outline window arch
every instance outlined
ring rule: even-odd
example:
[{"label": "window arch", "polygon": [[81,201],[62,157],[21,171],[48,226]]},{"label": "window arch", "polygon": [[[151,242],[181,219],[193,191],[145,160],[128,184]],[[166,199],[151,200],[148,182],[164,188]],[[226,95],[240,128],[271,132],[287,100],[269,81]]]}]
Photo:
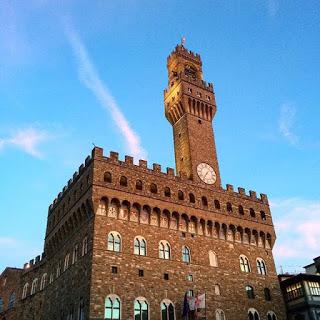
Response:
[{"label": "window arch", "polygon": [[141,180],[137,180],[136,183],[136,190],[142,190],[143,188],[143,184]]},{"label": "window arch", "polygon": [[174,305],[170,300],[166,299],[161,302],[161,320],[175,320],[175,310]]},{"label": "window arch", "polygon": [[180,189],[178,192],[178,199],[180,200],[184,200],[184,194]]},{"label": "window arch", "polygon": [[271,301],[271,293],[269,288],[264,288],[264,292],[265,300],[267,301]]},{"label": "window arch", "polygon": [[142,297],[138,297],[140,298],[135,299],[134,304],[134,319],[137,320],[149,320],[149,305],[146,299]]},{"label": "window arch", "polygon": [[171,197],[171,191],[169,187],[165,187],[164,191],[164,195],[167,197]]},{"label": "window arch", "polygon": [[239,205],[238,207],[238,211],[240,215],[244,215],[244,209],[242,205]]},{"label": "window arch", "polygon": [[189,202],[191,203],[195,203],[195,197],[193,193],[189,193]]},{"label": "window arch", "polygon": [[121,237],[119,233],[115,231],[113,231],[108,234],[108,240],[107,249],[111,251],[120,252],[121,250]]},{"label": "window arch", "polygon": [[119,181],[121,186],[127,187],[128,183],[127,178],[128,177],[122,176],[120,177],[120,181]]},{"label": "window arch", "polygon": [[27,297],[28,290],[29,284],[27,283],[26,282],[23,288],[22,296],[22,300],[23,299]]},{"label": "window arch", "polygon": [[3,300],[4,299],[0,298],[0,313],[3,312],[4,307],[2,306],[4,305]]},{"label": "window arch", "polygon": [[111,294],[112,295],[108,295],[105,299],[105,312],[104,319],[107,320],[120,320],[121,318],[121,301],[119,297],[117,295]]},{"label": "window arch", "polygon": [[112,176],[110,172],[105,172],[104,175],[104,182],[111,183],[112,181]]},{"label": "window arch", "polygon": [[202,205],[206,207],[208,206],[208,202],[206,197],[204,196],[202,196]]},{"label": "window arch", "polygon": [[38,278],[35,278],[32,283],[31,291],[31,295],[35,294],[37,290],[38,280]]},{"label": "window arch", "polygon": [[41,278],[40,286],[40,290],[42,290],[46,287],[47,277],[47,273],[44,273]]},{"label": "window arch", "polygon": [[157,185],[153,183],[150,185],[150,192],[156,194],[158,192]]},{"label": "window arch", "polygon": [[255,297],[254,290],[252,286],[248,285],[244,288],[246,289],[247,297],[250,299],[254,299]]},{"label": "window arch", "polygon": [[267,320],[277,320],[276,314],[272,311],[269,311],[267,314]]},{"label": "window arch", "polygon": [[241,255],[239,258],[240,262],[240,268],[242,272],[246,272],[247,273],[251,272],[250,264],[248,259],[245,255]]},{"label": "window arch", "polygon": [[87,255],[88,247],[88,240],[87,236],[85,237],[84,238],[82,242],[82,255],[83,257],[86,253]]},{"label": "window arch", "polygon": [[171,249],[170,245],[167,241],[163,240],[159,242],[159,258],[167,260],[169,260],[171,256]]},{"label": "window arch", "polygon": [[266,275],[267,274],[266,265],[263,259],[258,257],[256,261],[258,274],[262,275]]},{"label": "window arch", "polygon": [[221,206],[220,207],[220,202],[218,200],[214,200],[214,204],[215,208],[216,209],[220,210]]},{"label": "window arch", "polygon": [[16,296],[15,292],[12,292],[9,298],[8,306],[8,310],[12,309],[14,307]]},{"label": "window arch", "polygon": [[210,250],[209,253],[209,258],[210,266],[216,267],[218,266],[218,262],[217,255],[215,252]]},{"label": "window arch", "polygon": [[248,311],[248,320],[260,320],[260,317],[257,311],[258,310],[253,309],[255,308],[250,308]]},{"label": "window arch", "polygon": [[183,246],[182,249],[182,261],[186,263],[190,263],[191,259],[190,254],[190,250],[187,246]]},{"label": "window arch", "polygon": [[225,314],[223,310],[219,309],[217,309],[215,313],[216,317],[216,320],[225,320],[226,318],[225,319]]},{"label": "window arch", "polygon": [[229,202],[227,202],[226,207],[228,212],[232,212],[232,204]]},{"label": "window arch", "polygon": [[72,258],[72,264],[73,264],[77,261],[78,257],[78,244],[75,244],[74,246]]},{"label": "window arch", "polygon": [[146,256],[146,240],[142,237],[139,236],[134,239],[134,254],[142,256]]},{"label": "window arch", "polygon": [[256,216],[255,212],[253,208],[250,208],[250,216],[252,217],[256,217]]}]

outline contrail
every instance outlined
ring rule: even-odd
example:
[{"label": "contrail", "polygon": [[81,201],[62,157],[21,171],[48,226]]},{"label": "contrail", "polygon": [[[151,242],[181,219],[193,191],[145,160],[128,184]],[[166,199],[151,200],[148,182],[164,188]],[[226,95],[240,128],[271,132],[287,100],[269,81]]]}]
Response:
[{"label": "contrail", "polygon": [[92,91],[103,107],[109,111],[114,121],[119,129],[125,140],[129,153],[133,156],[139,159],[146,159],[147,153],[141,145],[140,138],[132,128],[120,109],[114,98],[106,86],[99,77],[99,75],[90,59],[87,51],[78,34],[69,26],[66,30],[67,36],[71,45],[78,64],[78,71],[80,80],[86,87]]}]

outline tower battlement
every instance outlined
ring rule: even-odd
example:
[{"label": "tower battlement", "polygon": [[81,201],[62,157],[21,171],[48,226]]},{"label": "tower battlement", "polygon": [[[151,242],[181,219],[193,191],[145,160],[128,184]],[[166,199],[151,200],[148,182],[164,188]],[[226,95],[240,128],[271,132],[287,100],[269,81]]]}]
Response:
[{"label": "tower battlement", "polygon": [[175,48],[170,54],[167,58],[167,60],[168,66],[171,62],[172,64],[172,60],[178,58],[176,57],[181,57],[185,59],[190,60],[195,63],[200,65],[201,67],[202,63],[201,58],[199,54],[197,53],[195,53],[190,50],[186,49],[183,45],[180,44],[175,47]]}]

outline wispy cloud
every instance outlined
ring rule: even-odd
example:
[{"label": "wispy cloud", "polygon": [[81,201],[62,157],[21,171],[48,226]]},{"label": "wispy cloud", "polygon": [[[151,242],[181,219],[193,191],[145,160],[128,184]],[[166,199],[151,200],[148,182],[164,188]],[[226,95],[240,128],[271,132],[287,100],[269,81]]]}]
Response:
[{"label": "wispy cloud", "polygon": [[319,255],[320,247],[319,237],[320,223],[320,200],[313,201],[296,198],[291,198],[289,199],[278,200],[270,202],[273,214],[273,218],[277,233],[277,239],[274,251],[275,256],[278,263],[285,266],[285,271],[293,271],[289,269],[301,269],[303,265],[311,263],[313,258]]},{"label": "wispy cloud", "polygon": [[276,16],[279,10],[280,4],[279,5],[279,0],[264,0],[266,1],[266,5],[267,11],[269,15],[269,16],[274,17]]},{"label": "wispy cloud", "polygon": [[91,90],[104,108],[109,111],[116,125],[120,131],[125,141],[129,153],[138,158],[146,158],[147,154],[141,145],[140,137],[138,135],[131,127],[114,98],[107,87],[102,81],[89,56],[84,44],[75,30],[68,26],[66,29],[66,34],[71,45],[78,64],[78,71],[80,80],[87,88]]},{"label": "wispy cloud", "polygon": [[298,141],[298,137],[294,134],[293,129],[293,127],[295,123],[296,110],[295,106],[291,103],[283,103],[280,108],[279,127],[279,131],[283,138],[287,140],[291,145],[297,145]]},{"label": "wispy cloud", "polygon": [[4,138],[0,138],[0,150],[9,147],[15,147],[33,156],[38,158],[42,158],[43,156],[42,152],[39,149],[40,144],[46,141],[51,138],[51,135],[45,130],[33,127],[29,127],[24,129],[20,129],[14,132],[10,137]]}]

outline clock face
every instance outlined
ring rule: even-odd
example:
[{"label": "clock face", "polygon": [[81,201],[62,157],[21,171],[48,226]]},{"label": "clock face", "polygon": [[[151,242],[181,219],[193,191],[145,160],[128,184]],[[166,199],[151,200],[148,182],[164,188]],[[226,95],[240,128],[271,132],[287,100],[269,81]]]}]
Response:
[{"label": "clock face", "polygon": [[213,168],[209,165],[205,163],[200,163],[197,167],[197,173],[201,180],[207,184],[214,184],[216,180],[216,174]]}]

